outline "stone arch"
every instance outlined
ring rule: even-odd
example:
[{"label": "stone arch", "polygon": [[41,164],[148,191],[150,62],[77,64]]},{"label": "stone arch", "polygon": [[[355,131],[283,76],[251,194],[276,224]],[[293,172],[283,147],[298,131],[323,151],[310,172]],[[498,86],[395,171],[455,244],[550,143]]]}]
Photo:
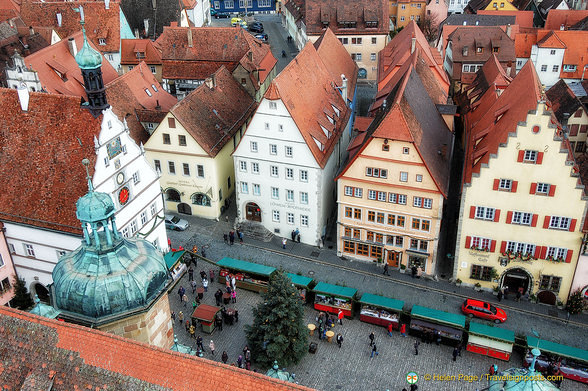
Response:
[{"label": "stone arch", "polygon": [[166,201],[177,202],[181,202],[181,193],[177,189],[173,188],[170,187],[165,190],[165,197]]},{"label": "stone arch", "polygon": [[533,279],[532,274],[522,267],[515,266],[505,270],[501,276],[500,281],[500,287],[504,288],[508,287],[508,293],[515,294],[522,287],[523,289],[522,294],[524,295],[528,293],[531,294],[533,286]]}]

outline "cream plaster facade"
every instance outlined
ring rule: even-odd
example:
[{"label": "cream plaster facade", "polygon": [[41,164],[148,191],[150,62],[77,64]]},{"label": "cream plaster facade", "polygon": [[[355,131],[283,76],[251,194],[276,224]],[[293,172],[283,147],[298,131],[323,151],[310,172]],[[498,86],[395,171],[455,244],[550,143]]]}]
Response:
[{"label": "cream plaster facade", "polygon": [[569,132],[568,135],[572,149],[575,156],[582,155],[586,150],[586,145],[588,134],[588,115],[583,106],[580,106],[575,113],[571,113],[567,123],[567,127]]},{"label": "cream plaster facade", "polygon": [[[489,164],[482,167],[479,174],[474,174],[470,183],[463,186],[454,265],[454,278],[462,280],[464,285],[480,284],[483,289],[491,291],[494,286],[509,287],[509,292],[516,292],[519,286],[523,288],[523,294],[536,294],[545,303],[560,299],[563,303],[567,300],[575,270],[582,241],[581,229],[586,211],[586,200],[583,196],[583,186],[578,184],[578,175],[573,173],[573,166],[567,161],[568,153],[562,147],[561,137],[554,136],[556,129],[551,123],[551,113],[547,112],[544,103],[538,103],[536,111],[529,112],[525,122],[520,122],[509,136],[507,143],[500,146],[496,155],[491,155]],[[536,256],[526,261],[505,253],[509,242],[534,245],[522,252],[530,251]],[[541,164],[527,163],[518,159],[519,151],[537,151],[543,153]],[[473,213],[472,207],[494,208],[493,218],[488,220],[471,217]],[[550,248],[560,248],[566,261],[558,262],[542,259]],[[515,211],[534,215],[527,224],[507,223],[507,219],[517,219],[512,217]],[[543,228],[553,223],[551,216],[568,217],[568,229]],[[552,196],[533,192],[533,183],[549,184],[549,189],[555,188]],[[475,237],[492,240],[489,251],[479,251],[471,247],[476,245]],[[493,190],[503,178],[518,182],[510,191]],[[540,127],[536,134],[532,129],[536,126]]]},{"label": "cream plaster facade", "polygon": [[[418,152],[412,143],[408,142],[372,138],[337,181],[338,193],[338,231],[337,249],[338,255],[367,261],[372,261],[381,258],[392,267],[399,267],[401,263],[409,268],[413,265],[422,267],[424,273],[434,274],[437,249],[444,199]],[[373,168],[386,171],[385,177],[373,177]],[[368,168],[372,168],[372,176],[368,176]]]}]

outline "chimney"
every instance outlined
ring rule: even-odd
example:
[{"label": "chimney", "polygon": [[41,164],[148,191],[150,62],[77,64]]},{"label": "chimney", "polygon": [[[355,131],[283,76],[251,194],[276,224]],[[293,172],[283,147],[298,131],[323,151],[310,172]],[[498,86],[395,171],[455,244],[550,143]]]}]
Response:
[{"label": "chimney", "polygon": [[69,50],[72,56],[75,57],[78,51],[77,52],[77,47],[75,41],[73,37],[72,37],[68,39],[68,44]]},{"label": "chimney", "polygon": [[468,56],[468,46],[464,46],[462,49],[462,55],[465,56],[463,57]]},{"label": "chimney", "polygon": [[145,36],[149,36],[149,19],[144,19],[144,20],[143,23],[144,21]]},{"label": "chimney", "polygon": [[252,63],[253,59],[253,52],[251,51],[248,52],[248,57],[249,61],[251,61]]},{"label": "chimney", "polygon": [[31,25],[29,28],[29,33],[32,37],[35,33],[35,31],[33,27]]},{"label": "chimney", "polygon": [[507,37],[508,35],[511,39],[512,38],[511,36],[512,30],[512,26],[509,24],[508,23],[506,30]]},{"label": "chimney", "polygon": [[193,46],[193,40],[192,31],[190,27],[188,27],[187,34],[188,43],[188,47],[192,48]]},{"label": "chimney", "polygon": [[25,84],[23,82],[17,89],[17,91],[21,107],[21,108],[24,112],[28,111],[29,101],[29,92]]},{"label": "chimney", "polygon": [[565,30],[565,24],[561,24],[560,26],[560,30],[563,30],[561,31]]},{"label": "chimney", "polygon": [[109,9],[110,0],[104,0],[105,5],[105,9]]},{"label": "chimney", "polygon": [[512,63],[510,60],[507,64],[506,70],[506,74],[509,76],[511,76],[512,67]]},{"label": "chimney", "polygon": [[342,85],[341,88],[341,94],[344,101],[345,105],[347,105],[347,79],[344,74],[341,74]]},{"label": "chimney", "polygon": [[413,37],[411,40],[411,54],[415,52],[414,51],[416,46],[416,37]]},{"label": "chimney", "polygon": [[140,39],[139,34],[139,29],[137,28],[136,27],[134,31],[135,39]]},{"label": "chimney", "polygon": [[56,15],[58,27],[61,27],[62,25],[62,15],[59,11]]},{"label": "chimney", "polygon": [[209,78],[205,79],[205,84],[206,84],[208,88],[212,90],[216,85],[215,78],[215,74],[212,74]]}]

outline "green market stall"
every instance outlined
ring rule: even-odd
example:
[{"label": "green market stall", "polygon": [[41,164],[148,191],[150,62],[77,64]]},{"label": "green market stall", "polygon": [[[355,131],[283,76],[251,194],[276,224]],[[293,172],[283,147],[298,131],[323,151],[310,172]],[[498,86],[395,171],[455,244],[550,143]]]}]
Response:
[{"label": "green market stall", "polygon": [[167,252],[164,256],[164,260],[166,264],[167,268],[171,275],[174,281],[181,277],[183,273],[186,269],[185,263],[183,262],[184,256],[190,256],[186,250],[182,250],[180,251],[171,251]]},{"label": "green market stall", "polygon": [[474,353],[485,355],[507,361],[509,361],[515,340],[515,335],[513,331],[483,324],[475,322],[470,322],[469,327],[467,350]]},{"label": "green market stall", "polygon": [[364,293],[359,302],[361,305],[360,316],[360,320],[365,322],[383,326],[387,328],[390,323],[394,329],[399,329],[399,316],[402,311],[404,305],[403,301],[368,293]]},{"label": "green market stall", "polygon": [[257,292],[266,291],[270,275],[275,272],[276,268],[267,266],[226,257],[217,262],[217,265],[220,269],[219,275],[222,277],[231,274],[235,276],[237,287]]},{"label": "green market stall", "polygon": [[411,316],[410,331],[415,334],[422,335],[429,332],[439,332],[442,339],[449,344],[454,345],[458,343],[462,340],[466,317],[462,315],[450,313],[416,305],[412,307]]},{"label": "green market stall", "polygon": [[287,273],[287,277],[291,280],[293,285],[298,289],[300,297],[303,302],[306,302],[307,297],[307,293],[310,289],[310,285],[313,283],[313,279],[309,277],[304,276],[291,273]]},{"label": "green market stall", "polygon": [[312,289],[315,294],[314,308],[320,311],[324,311],[336,314],[341,310],[346,317],[352,317],[352,303],[358,290],[352,288],[329,284],[322,282],[320,282]]},{"label": "green market stall", "polygon": [[526,355],[522,365],[527,366],[532,362],[532,356],[529,351],[533,348],[537,348],[541,351],[541,355],[537,359],[535,368],[543,372],[548,372],[550,365],[558,366],[562,376],[569,379],[588,384],[588,351],[585,350],[527,336],[527,343],[529,350]]}]

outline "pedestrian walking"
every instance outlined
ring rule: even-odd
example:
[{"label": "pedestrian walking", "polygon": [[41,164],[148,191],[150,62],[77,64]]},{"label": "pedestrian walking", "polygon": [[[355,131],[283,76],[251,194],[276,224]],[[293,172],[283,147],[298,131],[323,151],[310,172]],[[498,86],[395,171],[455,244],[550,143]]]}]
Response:
[{"label": "pedestrian walking", "polygon": [[247,346],[247,349],[245,353],[246,369],[249,370],[250,370],[251,360],[251,352]]},{"label": "pedestrian walking", "polygon": [[193,312],[199,304],[199,301],[197,297],[196,296],[192,302]]},{"label": "pedestrian walking", "polygon": [[203,287],[205,292],[207,292],[208,286],[208,281],[205,277],[202,281]]},{"label": "pedestrian walking", "polygon": [[453,350],[452,355],[453,361],[455,362],[457,357],[459,353],[459,352],[457,347],[456,346]]},{"label": "pedestrian walking", "polygon": [[180,286],[178,290],[178,294],[180,298],[180,300],[181,300],[185,292],[185,290],[183,286]]},{"label": "pedestrian walking", "polygon": [[238,237],[241,245],[242,243],[243,245],[243,233],[242,231],[238,231]]},{"label": "pedestrian walking", "polygon": [[516,298],[514,299],[518,302],[520,302],[521,296],[522,296],[521,291],[517,291],[516,294]]},{"label": "pedestrian walking", "polygon": [[236,290],[236,277],[233,275],[232,274],[230,281],[231,286],[232,290]]},{"label": "pedestrian walking", "polygon": [[374,344],[375,337],[375,333],[372,331],[369,336],[370,342],[369,346],[373,346]]},{"label": "pedestrian walking", "polygon": [[196,337],[195,336],[195,329],[194,325],[191,325],[189,331],[191,339],[192,338]]},{"label": "pedestrian walking", "polygon": [[196,340],[197,347],[203,352],[205,351],[203,347],[203,340],[202,336],[199,335]]},{"label": "pedestrian walking", "polygon": [[238,368],[242,368],[243,366],[243,356],[241,355],[239,355],[237,360],[237,364]]},{"label": "pedestrian walking", "polygon": [[222,361],[225,365],[228,361],[228,355],[226,351],[223,351],[221,358]]},{"label": "pedestrian walking", "polygon": [[338,314],[338,316],[337,314],[339,324],[342,325],[342,321],[344,317],[344,314],[342,310],[340,308]]},{"label": "pedestrian walking", "polygon": [[209,347],[212,353],[213,356],[215,353],[215,345],[212,339],[209,344]]},{"label": "pedestrian walking", "polygon": [[370,358],[373,358],[374,355],[379,355],[379,353],[378,353],[376,344],[374,342],[372,349]]},{"label": "pedestrian walking", "polygon": [[500,303],[503,297],[503,293],[501,289],[498,290],[497,298]]},{"label": "pedestrian walking", "polygon": [[223,233],[223,239],[224,243],[228,244],[229,243],[228,240],[228,235],[227,233]]},{"label": "pedestrian walking", "polygon": [[226,292],[229,294],[231,293],[232,289],[231,290],[230,284],[227,284],[226,288]]},{"label": "pedestrian walking", "polygon": [[229,241],[230,245],[233,245],[234,243],[235,237],[235,233],[232,229],[229,233]]},{"label": "pedestrian walking", "polygon": [[341,334],[342,333],[338,333],[336,339],[337,345],[338,343],[339,348],[341,348],[343,340],[343,338]]},{"label": "pedestrian walking", "polygon": [[323,333],[323,325],[324,324],[320,323],[318,329],[318,333],[319,339],[322,339]]},{"label": "pedestrian walking", "polygon": [[393,335],[392,336],[393,326],[391,322],[388,325],[388,334],[391,338]]},{"label": "pedestrian walking", "polygon": [[200,273],[201,279],[202,280],[206,278],[206,273],[203,269]]},{"label": "pedestrian walking", "polygon": [[209,272],[210,281],[211,283],[214,282],[215,276],[215,271],[212,269],[210,269]]},{"label": "pedestrian walking", "polygon": [[415,340],[414,347],[414,351],[415,351],[414,355],[418,355],[418,348],[420,344],[421,343],[417,340],[416,342]]},{"label": "pedestrian walking", "polygon": [[221,288],[217,289],[217,290],[214,295],[215,296],[216,304],[217,307],[221,305],[222,299],[223,294]]},{"label": "pedestrian walking", "polygon": [[439,346],[441,342],[442,338],[441,340],[441,334],[439,330],[435,330],[435,341],[437,346]]},{"label": "pedestrian walking", "polygon": [[282,240],[282,245],[283,249],[286,249],[287,240],[288,239],[284,238]]},{"label": "pedestrian walking", "polygon": [[294,242],[296,238],[296,231],[294,230],[292,230],[291,234],[291,238],[292,242]]},{"label": "pedestrian walking", "polygon": [[386,262],[384,265],[383,273],[384,275],[388,275],[389,276],[388,264]]},{"label": "pedestrian walking", "polygon": [[400,332],[402,337],[406,337],[406,325],[404,322],[400,327]]},{"label": "pedestrian walking", "polygon": [[193,281],[193,278],[194,270],[192,266],[191,265],[188,269],[188,271],[189,281]]},{"label": "pedestrian walking", "polygon": [[189,332],[190,326],[190,321],[188,320],[185,321],[185,326],[186,332]]},{"label": "pedestrian walking", "polygon": [[191,283],[192,291],[193,295],[194,294],[197,288],[197,284],[196,281],[193,280],[189,283]]},{"label": "pedestrian walking", "polygon": [[171,312],[171,316],[172,324],[176,319],[176,315],[174,311]]},{"label": "pedestrian walking", "polygon": [[299,243],[300,243],[300,232],[298,228],[296,228],[295,232],[296,238],[296,242]]},{"label": "pedestrian walking", "polygon": [[411,277],[414,279],[417,273],[417,269],[415,265],[414,264],[411,268]]},{"label": "pedestrian walking", "polygon": [[417,276],[416,274],[417,279],[420,279],[421,276],[423,271],[421,266],[419,265],[417,268]]},{"label": "pedestrian walking", "polygon": [[461,353],[463,346],[461,342],[459,342],[457,346],[458,354],[459,357],[461,357]]},{"label": "pedestrian walking", "polygon": [[232,290],[231,295],[231,299],[232,303],[236,303],[236,291],[234,290]]},{"label": "pedestrian walking", "polygon": [[183,324],[184,316],[183,312],[181,310],[178,314],[178,321],[181,323],[179,324]]},{"label": "pedestrian walking", "polygon": [[184,294],[182,297],[182,301],[184,305],[185,308],[187,306],[188,298],[187,294]]}]

